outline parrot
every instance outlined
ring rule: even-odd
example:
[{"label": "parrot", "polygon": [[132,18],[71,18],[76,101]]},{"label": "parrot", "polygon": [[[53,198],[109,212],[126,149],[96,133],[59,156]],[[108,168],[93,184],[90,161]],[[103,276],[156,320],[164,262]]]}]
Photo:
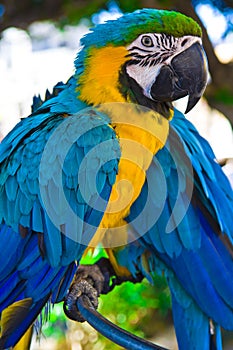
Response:
[{"label": "parrot", "polygon": [[194,107],[204,93],[208,79],[208,65],[202,42],[201,28],[193,19],[175,11],[151,9],[141,9],[93,27],[81,40],[81,47],[74,62],[75,71],[66,84],[60,83],[45,100],[35,99],[32,113],[17,124],[0,143],[0,246],[0,306],[1,320],[0,349],[18,347],[35,322],[40,323],[43,312],[47,315],[52,304],[64,301],[81,259],[87,252],[101,246],[116,274],[127,280],[140,274],[151,281],[155,273],[165,275],[171,294],[173,318],[179,350],[222,350],[221,329],[233,330],[233,280],[232,241],[233,193],[229,182],[218,163],[210,146],[183,114],[175,108],[173,102],[187,96],[186,114]]}]

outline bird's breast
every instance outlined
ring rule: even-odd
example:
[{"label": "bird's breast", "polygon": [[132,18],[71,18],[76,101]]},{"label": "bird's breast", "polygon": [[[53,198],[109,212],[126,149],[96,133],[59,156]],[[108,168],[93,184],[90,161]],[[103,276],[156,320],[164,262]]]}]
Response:
[{"label": "bird's breast", "polygon": [[[121,150],[121,157],[119,161],[118,170],[115,183],[112,188],[111,195],[100,225],[92,243],[96,246],[97,242],[101,240],[104,245],[108,247],[124,245],[128,239],[127,223],[124,219],[128,216],[131,206],[138,197],[140,193],[146,177],[146,172],[150,165],[155,154],[165,145],[168,134],[169,126],[168,121],[164,118],[156,113],[151,111],[142,111],[138,112],[134,105],[126,104],[117,104],[110,113],[108,109],[108,115],[111,115],[112,126],[114,129],[118,138]],[[102,108],[109,108],[106,105]]]}]

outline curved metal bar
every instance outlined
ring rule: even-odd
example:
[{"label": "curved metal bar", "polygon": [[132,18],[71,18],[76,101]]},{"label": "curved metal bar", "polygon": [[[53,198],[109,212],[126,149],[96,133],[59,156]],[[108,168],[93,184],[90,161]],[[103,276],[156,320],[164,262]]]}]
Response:
[{"label": "curved metal bar", "polygon": [[130,350],[169,350],[159,346],[134,335],[126,331],[115,325],[100,314],[98,313],[92,305],[88,297],[82,294],[77,300],[77,307],[79,311],[85,320],[94,328],[100,333],[104,336],[109,339],[113,342],[121,346],[125,349]]}]

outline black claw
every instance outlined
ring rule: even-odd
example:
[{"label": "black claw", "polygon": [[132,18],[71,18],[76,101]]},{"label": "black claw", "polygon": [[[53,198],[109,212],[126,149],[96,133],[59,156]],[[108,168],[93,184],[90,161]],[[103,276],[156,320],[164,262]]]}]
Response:
[{"label": "black claw", "polygon": [[85,280],[79,280],[78,282],[74,281],[71,286],[68,293],[65,298],[63,306],[64,313],[65,313],[67,317],[73,320],[80,322],[84,322],[85,320],[79,311],[77,307],[77,300],[81,297],[79,296],[84,295],[87,297],[94,308],[97,309],[98,305],[98,294],[95,288],[89,283]]}]

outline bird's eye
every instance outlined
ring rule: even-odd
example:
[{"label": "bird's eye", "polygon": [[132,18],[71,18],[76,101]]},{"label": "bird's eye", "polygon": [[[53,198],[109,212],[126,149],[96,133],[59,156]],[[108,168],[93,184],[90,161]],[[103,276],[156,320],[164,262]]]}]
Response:
[{"label": "bird's eye", "polygon": [[185,45],[188,41],[188,39],[184,39],[181,44],[182,47],[185,46]]},{"label": "bird's eye", "polygon": [[153,42],[150,36],[146,35],[144,35],[141,39],[142,46],[143,45],[147,47],[151,47],[153,46]]}]

